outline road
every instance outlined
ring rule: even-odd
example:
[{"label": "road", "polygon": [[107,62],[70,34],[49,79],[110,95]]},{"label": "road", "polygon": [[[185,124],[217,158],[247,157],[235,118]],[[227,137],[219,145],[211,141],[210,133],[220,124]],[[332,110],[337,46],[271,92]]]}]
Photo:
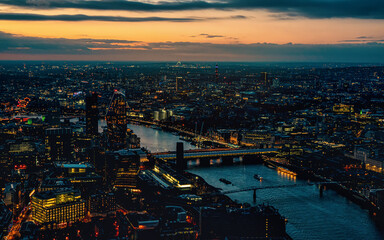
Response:
[{"label": "road", "polygon": [[20,236],[19,229],[20,231],[21,225],[22,223],[29,219],[29,218],[31,214],[31,205],[29,204],[28,206],[23,209],[16,221],[17,222],[14,222],[10,231],[9,232],[9,233],[5,239],[8,240],[18,239]]}]

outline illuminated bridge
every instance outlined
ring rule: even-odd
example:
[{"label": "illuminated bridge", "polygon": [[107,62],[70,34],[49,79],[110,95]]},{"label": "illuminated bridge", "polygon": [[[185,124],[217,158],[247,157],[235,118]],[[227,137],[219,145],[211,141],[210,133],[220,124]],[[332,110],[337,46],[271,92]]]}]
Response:
[{"label": "illuminated bridge", "polygon": [[345,183],[343,182],[328,181],[324,182],[311,182],[299,184],[278,185],[266,186],[261,186],[263,187],[258,186],[254,186],[238,189],[223,191],[215,192],[210,194],[204,195],[212,197],[224,194],[229,194],[241,192],[253,191],[253,197],[254,203],[256,200],[256,191],[259,190],[269,189],[290,188],[295,187],[310,186],[315,185],[313,184],[319,185],[320,196],[323,196],[324,186],[332,184],[336,184]]},{"label": "illuminated bridge", "polygon": [[[242,161],[251,161],[256,158],[260,158],[261,155],[269,155],[273,154],[273,155],[278,153],[278,149],[274,148],[270,148],[266,149],[206,149],[192,150],[184,151],[183,155],[184,155],[183,159],[186,161],[191,161],[196,160],[200,163],[198,164],[204,166],[209,166],[211,159],[221,159],[222,163],[229,164],[233,163],[233,158],[242,157]],[[173,152],[168,152],[164,153],[154,153],[153,156],[158,159],[166,161],[175,161],[177,153]]]},{"label": "illuminated bridge", "polygon": [[[208,158],[231,157],[239,157],[253,155],[261,155],[266,154],[277,153],[278,149],[274,148],[270,148],[268,149],[236,149],[238,150],[230,149],[226,149],[212,150],[208,151],[203,149],[204,150],[196,151],[197,150],[189,151],[185,151],[184,154],[184,159],[189,159]],[[176,158],[176,153],[171,153],[167,152],[169,153],[157,153],[153,154],[156,158],[166,160],[175,160]]]}]

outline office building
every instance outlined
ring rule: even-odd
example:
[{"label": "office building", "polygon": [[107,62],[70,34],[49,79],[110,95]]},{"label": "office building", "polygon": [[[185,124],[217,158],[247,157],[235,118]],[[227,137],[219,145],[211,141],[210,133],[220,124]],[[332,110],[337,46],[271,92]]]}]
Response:
[{"label": "office building", "polygon": [[113,173],[114,177],[112,177],[114,182],[113,186],[116,188],[121,189],[133,191],[137,191],[137,180],[140,169],[140,155],[135,152],[127,150],[118,150],[120,151],[110,152],[107,153],[108,157],[112,162],[109,163],[114,166]]},{"label": "office building", "polygon": [[125,95],[122,91],[115,90],[112,97],[106,116],[109,147],[112,150],[117,150],[125,148],[127,143],[127,125],[126,112],[127,114]]},{"label": "office building", "polygon": [[87,135],[92,136],[97,136],[98,134],[98,118],[99,114],[98,107],[98,94],[94,92],[93,93],[87,96],[86,97],[86,131]]},{"label": "office building", "polygon": [[50,128],[45,130],[45,138],[46,156],[47,162],[60,161],[67,161],[72,159],[74,150],[73,146],[72,137],[72,130],[69,128]]},{"label": "office building", "polygon": [[95,213],[102,214],[116,211],[116,198],[114,193],[96,193],[98,194],[91,195],[89,198],[89,209],[90,213]]},{"label": "office building", "polygon": [[85,215],[85,201],[81,197],[80,191],[69,188],[70,189],[64,189],[53,191],[39,192],[34,195],[31,200],[32,204],[32,217],[33,221],[37,224],[53,223],[60,224],[67,223],[76,222],[82,219]]}]

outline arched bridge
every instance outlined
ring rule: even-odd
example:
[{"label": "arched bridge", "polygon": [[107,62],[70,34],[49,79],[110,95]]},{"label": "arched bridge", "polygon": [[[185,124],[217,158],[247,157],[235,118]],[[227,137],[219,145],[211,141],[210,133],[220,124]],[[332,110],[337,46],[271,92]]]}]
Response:
[{"label": "arched bridge", "polygon": [[229,194],[241,192],[253,191],[253,197],[254,203],[256,200],[256,191],[258,190],[269,189],[288,188],[304,186],[311,186],[315,184],[320,186],[319,190],[320,192],[320,196],[323,196],[324,186],[331,184],[339,184],[344,182],[324,181],[326,182],[311,182],[299,184],[276,185],[268,186],[254,186],[243,188],[231,190],[223,191],[216,192],[208,194],[202,196],[212,197],[224,194]]}]

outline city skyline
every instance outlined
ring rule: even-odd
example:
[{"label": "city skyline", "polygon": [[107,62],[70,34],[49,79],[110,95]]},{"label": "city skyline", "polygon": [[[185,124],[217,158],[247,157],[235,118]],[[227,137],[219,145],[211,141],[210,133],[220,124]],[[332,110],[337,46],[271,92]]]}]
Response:
[{"label": "city skyline", "polygon": [[374,0],[369,1],[339,0],[322,2],[314,1],[251,1],[239,0],[217,1],[124,1],[120,0],[108,1],[82,1],[18,0],[18,1],[0,1],[0,43],[0,60],[46,60],[145,61],[208,61],[291,62],[361,62],[382,63],[384,36],[381,32],[384,21],[384,3]]}]

